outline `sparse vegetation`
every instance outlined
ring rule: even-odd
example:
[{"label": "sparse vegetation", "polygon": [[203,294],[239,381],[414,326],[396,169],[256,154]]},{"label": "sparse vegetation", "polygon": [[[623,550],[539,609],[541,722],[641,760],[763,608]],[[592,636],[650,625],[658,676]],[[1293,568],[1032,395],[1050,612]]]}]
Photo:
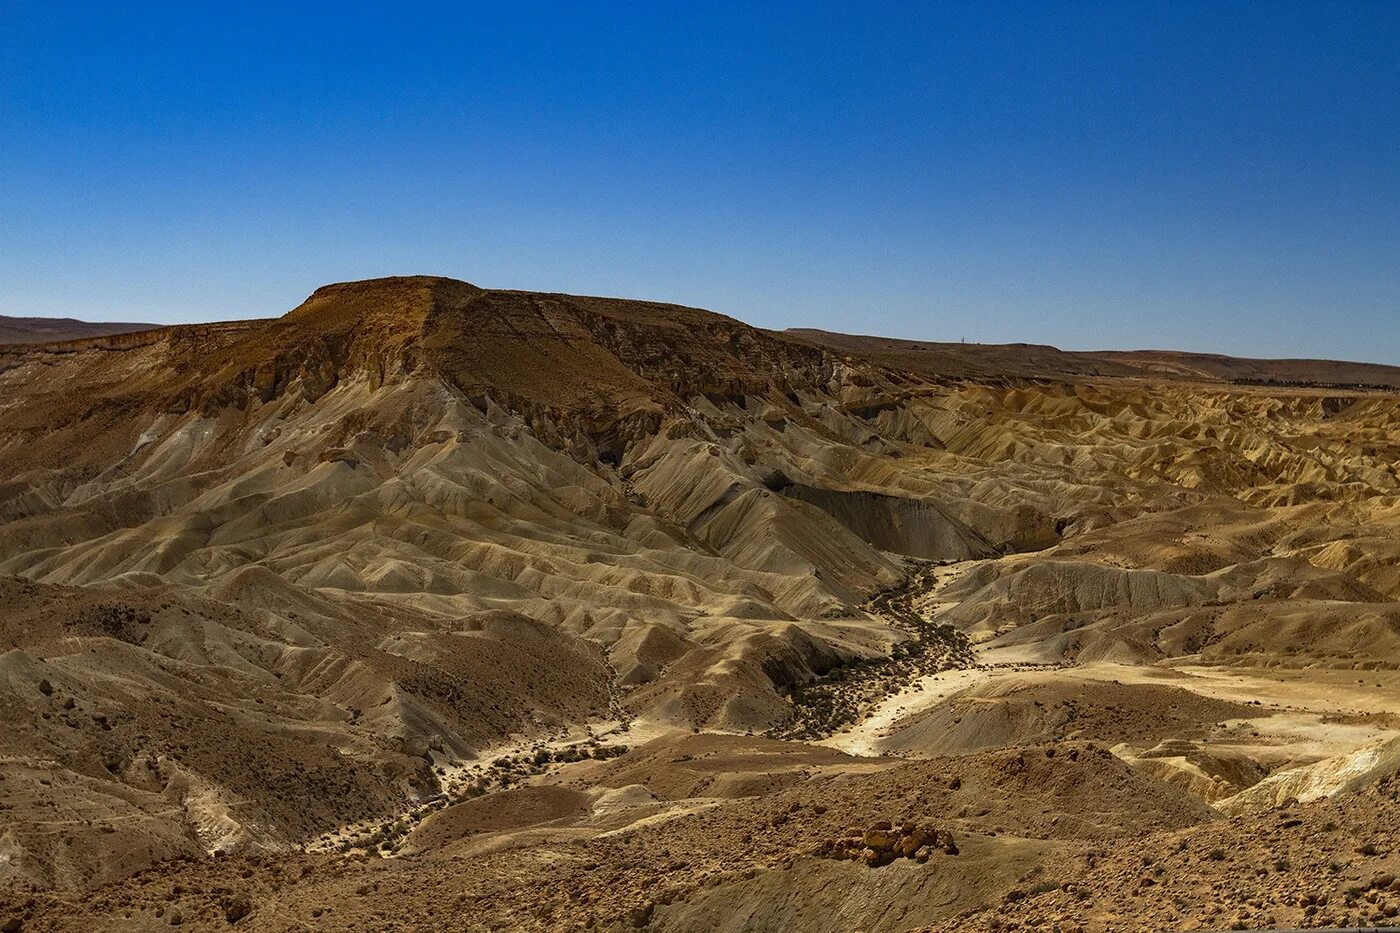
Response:
[{"label": "sparse vegetation", "polygon": [[[554,748],[539,744],[529,750],[496,757],[488,763],[473,765],[447,783],[441,793],[431,796],[401,815],[343,831],[339,834],[325,833],[311,849],[315,851],[330,848],[342,853],[364,850],[386,856],[396,854],[415,826],[428,814],[458,803],[510,788],[528,779],[548,772],[554,767],[586,760],[607,760],[625,754],[629,747],[621,744],[599,744],[595,738]],[[437,767],[433,772],[440,777],[449,773],[445,767]]]},{"label": "sparse vegetation", "polygon": [[793,706],[793,719],[772,733],[777,738],[811,740],[825,737],[855,722],[882,699],[919,677],[972,664],[975,660],[970,640],[951,626],[935,623],[914,607],[914,600],[932,587],[936,565],[924,563],[902,584],[872,597],[864,607],[909,635],[907,639],[896,644],[888,656],[856,659],[836,667],[814,681],[791,686],[786,693]]}]

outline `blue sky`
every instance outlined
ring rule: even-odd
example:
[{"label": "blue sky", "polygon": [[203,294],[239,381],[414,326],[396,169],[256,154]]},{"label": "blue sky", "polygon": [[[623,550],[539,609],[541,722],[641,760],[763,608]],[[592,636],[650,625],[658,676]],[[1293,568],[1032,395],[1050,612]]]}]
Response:
[{"label": "blue sky", "polygon": [[1400,3],[863,3],[175,4],[63,4],[0,0],[0,312],[170,322],[275,315],[327,281],[432,272],[491,286],[654,298],[707,307],[768,327],[808,326],[927,339],[1043,342],[1073,348],[1169,347],[1259,356],[1326,356],[1400,363]]}]

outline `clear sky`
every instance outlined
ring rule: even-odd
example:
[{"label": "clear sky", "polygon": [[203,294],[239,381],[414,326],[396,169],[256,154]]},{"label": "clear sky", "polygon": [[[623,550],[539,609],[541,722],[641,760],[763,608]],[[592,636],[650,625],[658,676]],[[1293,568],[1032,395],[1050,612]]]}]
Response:
[{"label": "clear sky", "polygon": [[453,3],[67,3],[0,0],[0,313],[175,322],[281,314],[326,281],[433,272],[489,286],[654,298],[707,307],[768,327],[806,326],[927,339],[1050,343],[1069,348],[1169,347],[1260,356],[1323,356],[1400,363],[1400,2],[1122,3]]}]

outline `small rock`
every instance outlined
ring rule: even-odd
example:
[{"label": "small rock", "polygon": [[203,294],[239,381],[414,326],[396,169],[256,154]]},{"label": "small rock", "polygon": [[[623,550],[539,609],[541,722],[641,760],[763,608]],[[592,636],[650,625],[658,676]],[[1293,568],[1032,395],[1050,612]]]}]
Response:
[{"label": "small rock", "polygon": [[867,849],[862,853],[862,858],[869,867],[875,868],[890,864],[895,859],[895,854],[891,851],[887,849],[875,850],[877,849]]},{"label": "small rock", "polygon": [[650,902],[632,910],[629,915],[630,922],[634,927],[639,928],[647,926],[650,922],[654,913],[655,905]]},{"label": "small rock", "polygon": [[228,923],[235,924],[249,914],[252,908],[251,901],[247,894],[240,893],[232,895],[225,899],[223,906],[225,917]]},{"label": "small rock", "polygon": [[898,837],[891,832],[887,823],[882,829],[879,823],[866,831],[863,836],[863,844],[874,850],[887,850],[892,849],[897,845]]}]

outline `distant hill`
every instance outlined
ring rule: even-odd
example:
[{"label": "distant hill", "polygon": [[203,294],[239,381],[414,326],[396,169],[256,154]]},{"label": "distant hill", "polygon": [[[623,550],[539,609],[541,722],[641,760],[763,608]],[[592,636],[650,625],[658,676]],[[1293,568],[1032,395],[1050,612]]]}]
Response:
[{"label": "distant hill", "polygon": [[1400,388],[1400,367],[1369,363],[1305,359],[1252,359],[1213,354],[1163,350],[1105,351],[1065,351],[1052,346],[1025,344],[971,344],[921,341],[837,333],[815,329],[789,329],[783,335],[846,355],[863,357],[893,368],[924,375],[969,378],[1009,377],[1067,379],[1110,376],[1280,386],[1367,388]]},{"label": "distant hill", "polygon": [[105,322],[87,322],[69,318],[15,317],[0,315],[0,344],[28,344],[52,342],[135,332],[156,329],[161,325],[143,323]]}]

